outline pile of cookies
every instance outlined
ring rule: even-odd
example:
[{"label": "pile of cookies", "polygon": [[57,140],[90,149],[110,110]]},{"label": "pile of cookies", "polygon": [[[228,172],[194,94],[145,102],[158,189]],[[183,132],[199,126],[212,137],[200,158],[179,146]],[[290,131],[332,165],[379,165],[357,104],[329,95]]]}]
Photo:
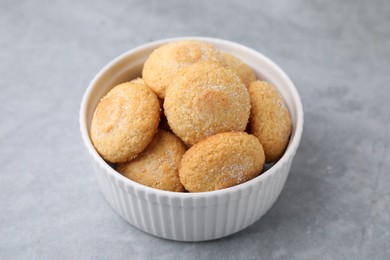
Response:
[{"label": "pile of cookies", "polygon": [[222,53],[210,44],[199,41],[177,41],[161,46],[152,52],[143,66],[142,77],[116,86],[102,98],[95,111],[91,126],[91,139],[98,153],[120,173],[132,180],[151,187],[164,190],[181,192],[185,191],[192,192],[212,191],[229,187],[245,182],[261,174],[264,164],[274,162],[281,158],[287,146],[292,130],[290,115],[282,96],[270,83],[258,80],[252,69],[232,54]]}]

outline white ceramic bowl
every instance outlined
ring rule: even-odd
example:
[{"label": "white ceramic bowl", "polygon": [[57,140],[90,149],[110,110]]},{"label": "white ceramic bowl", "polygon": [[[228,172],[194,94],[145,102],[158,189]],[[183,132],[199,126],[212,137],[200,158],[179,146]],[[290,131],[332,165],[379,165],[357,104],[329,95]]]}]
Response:
[{"label": "white ceramic bowl", "polygon": [[[82,139],[88,151],[100,188],[111,206],[118,214],[134,226],[146,232],[163,238],[181,241],[200,241],[221,238],[242,230],[261,218],[272,205],[278,197],[285,183],[295,154],[300,142],[303,125],[303,111],[301,102],[296,89],[290,79],[277,65],[260,53],[239,44],[214,38],[188,37],[162,40],[143,45],[127,52],[112,61],[98,73],[89,86],[82,100],[80,115],[80,123]],[[199,193],[179,193],[159,190],[142,185],[126,178],[109,166],[99,155],[93,146],[89,134],[92,115],[100,99],[113,87],[118,84],[135,78],[141,74],[143,64],[151,52],[163,44],[174,40],[193,39],[204,41],[212,44],[219,50],[232,53],[250,66],[260,78],[270,82],[278,89],[284,97],[291,114],[293,125],[293,132],[287,149],[283,157],[271,168],[261,175],[245,183],[225,189],[216,191]]]}]

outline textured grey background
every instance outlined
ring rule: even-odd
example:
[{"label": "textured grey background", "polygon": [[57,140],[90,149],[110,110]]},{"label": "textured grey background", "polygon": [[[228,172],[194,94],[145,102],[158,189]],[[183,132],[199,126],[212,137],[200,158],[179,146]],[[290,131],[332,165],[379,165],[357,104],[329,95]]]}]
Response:
[{"label": "textured grey background", "polygon": [[[0,0],[0,258],[67,259],[71,258],[90,259],[180,259],[271,259],[390,259],[390,139],[390,5],[387,0],[379,1],[289,1],[183,1],[177,0],[155,1],[78,1]],[[106,63],[123,52],[143,43],[164,38],[189,35],[218,37],[238,42],[260,51],[278,63],[291,77],[300,93],[305,111],[305,124],[303,138],[284,190],[270,211],[260,220],[245,230],[224,239],[200,243],[181,243],[164,240],[148,235],[126,223],[113,212],[100,193],[79,134],[78,113],[82,96],[89,82]]]}]

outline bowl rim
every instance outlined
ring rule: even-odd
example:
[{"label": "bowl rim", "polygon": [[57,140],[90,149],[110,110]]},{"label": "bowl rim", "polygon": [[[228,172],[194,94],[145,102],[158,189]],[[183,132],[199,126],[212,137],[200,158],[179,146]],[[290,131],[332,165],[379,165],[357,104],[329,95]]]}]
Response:
[{"label": "bowl rim", "polygon": [[[177,198],[181,199],[192,198],[204,198],[212,196],[223,196],[227,194],[231,194],[254,186],[276,172],[278,168],[285,164],[287,160],[295,154],[300,142],[304,124],[303,109],[301,99],[295,86],[287,74],[273,61],[261,53],[253,49],[238,43],[222,39],[209,37],[191,36],[176,37],[159,40],[140,45],[125,52],[116,57],[101,69],[95,76],[88,86],[82,98],[79,115],[79,121],[81,134],[83,142],[93,160],[101,166],[107,173],[127,186],[131,186],[136,190],[148,194],[152,193],[170,198]],[[268,170],[256,177],[246,182],[234,186],[219,190],[202,192],[176,192],[156,189],[136,182],[125,177],[113,169],[98,153],[93,145],[88,132],[87,121],[87,117],[88,105],[95,85],[103,76],[107,72],[116,64],[129,56],[142,51],[160,46],[160,45],[179,40],[195,40],[204,41],[213,44],[227,45],[231,47],[237,48],[256,56],[269,66],[273,68],[277,73],[287,84],[292,96],[293,103],[297,112],[295,126],[290,140],[286,150],[282,157]]]}]

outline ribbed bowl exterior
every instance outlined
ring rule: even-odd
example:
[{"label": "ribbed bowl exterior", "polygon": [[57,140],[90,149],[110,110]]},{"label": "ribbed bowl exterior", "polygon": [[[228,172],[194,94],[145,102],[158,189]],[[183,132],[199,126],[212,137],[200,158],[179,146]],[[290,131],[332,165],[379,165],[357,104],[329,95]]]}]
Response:
[{"label": "ribbed bowl exterior", "polygon": [[180,241],[204,241],[224,237],[244,229],[258,220],[264,215],[276,200],[281,192],[289,173],[294,156],[299,145],[303,126],[303,112],[301,103],[295,88],[290,80],[278,66],[262,55],[244,46],[218,39],[196,37],[190,39],[196,39],[210,42],[223,50],[232,51],[254,69],[258,75],[276,85],[284,96],[292,117],[293,125],[293,132],[289,146],[284,155],[274,166],[261,175],[248,182],[229,188],[217,191],[198,193],[180,193],[163,191],[147,187],[132,181],[124,177],[111,168],[97,153],[93,147],[89,137],[89,128],[92,115],[97,103],[111,87],[130,78],[139,73],[143,63],[152,50],[162,44],[176,39],[169,39],[142,46],[119,57],[105,67],[94,79],[84,96],[80,113],[80,123],[83,140],[86,146],[100,187],[106,199],[115,211],[132,225],[148,233],[162,238]]},{"label": "ribbed bowl exterior", "polygon": [[292,161],[292,156],[275,173],[252,185],[248,185],[245,189],[238,189],[231,193],[217,194],[210,194],[204,197],[198,196],[194,197],[190,196],[177,197],[158,195],[153,192],[146,192],[115,177],[91,158],[92,162],[95,166],[95,173],[102,191],[108,202],[117,213],[131,224],[146,232],[159,237],[180,241],[201,241],[221,238],[242,230],[255,222],[268,211],[279,195],[286,181]]}]

